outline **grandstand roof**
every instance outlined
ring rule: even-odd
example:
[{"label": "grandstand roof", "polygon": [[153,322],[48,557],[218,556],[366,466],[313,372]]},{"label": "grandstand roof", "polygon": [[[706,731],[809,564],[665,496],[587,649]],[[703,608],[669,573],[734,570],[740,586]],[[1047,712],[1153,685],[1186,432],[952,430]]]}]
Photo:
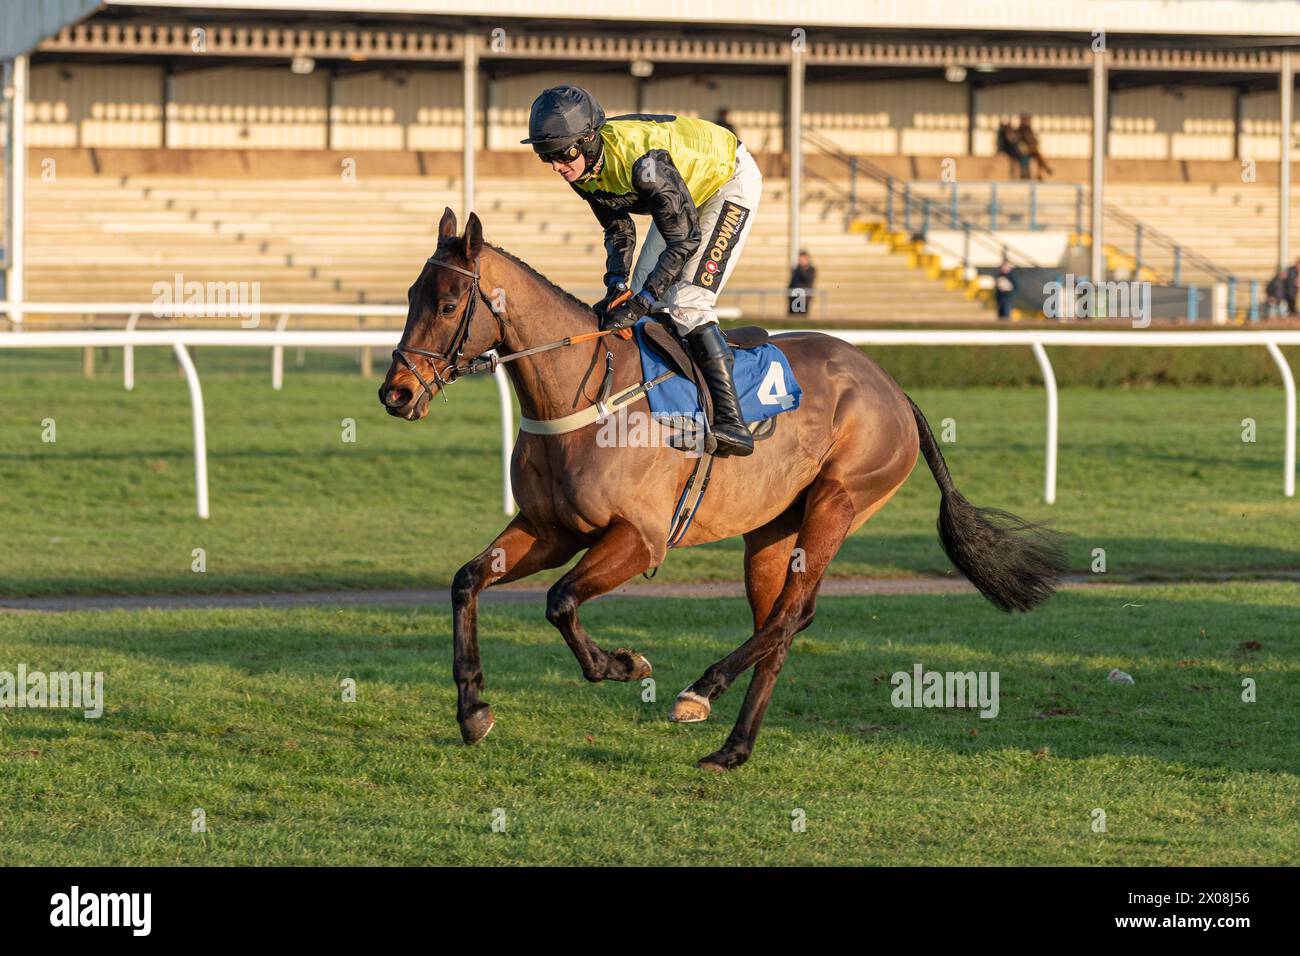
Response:
[{"label": "grandstand roof", "polygon": [[274,24],[296,30],[335,28],[376,31],[421,28],[480,28],[497,24],[536,29],[606,30],[634,36],[668,28],[691,38],[724,39],[734,32],[759,32],[786,37],[794,26],[807,29],[809,41],[853,38],[920,39],[951,44],[986,45],[1088,38],[1101,29],[1109,36],[1158,47],[1173,43],[1204,48],[1300,46],[1300,4],[1290,0],[1002,0],[994,5],[985,0],[734,0],[710,8],[690,0],[528,0],[106,0],[46,0],[40,3],[10,3],[0,11],[0,58],[30,51],[42,40],[75,23]]},{"label": "grandstand roof", "polygon": [[[696,23],[766,24],[813,27],[832,26],[883,29],[972,29],[1110,32],[1161,35],[1300,35],[1300,4],[1287,0],[1002,0],[998,4],[982,0],[733,0],[710,11],[695,0],[657,0],[652,5],[636,0],[367,0],[204,0],[186,6],[234,10],[327,11],[350,14],[493,16],[581,20],[618,20]],[[108,0],[112,6],[176,7],[176,0]]]}]

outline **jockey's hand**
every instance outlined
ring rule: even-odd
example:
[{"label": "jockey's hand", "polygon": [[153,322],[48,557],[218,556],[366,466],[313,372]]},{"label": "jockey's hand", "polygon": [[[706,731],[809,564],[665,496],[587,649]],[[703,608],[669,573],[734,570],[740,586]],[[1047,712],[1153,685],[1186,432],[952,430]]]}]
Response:
[{"label": "jockey's hand", "polygon": [[607,309],[600,327],[602,331],[625,329],[635,324],[639,319],[649,314],[653,301],[646,292],[642,292],[627,298],[624,302]]},{"label": "jockey's hand", "polygon": [[621,277],[613,277],[607,285],[605,297],[598,301],[592,308],[597,317],[603,322],[610,304],[618,298],[628,292],[628,287],[625,280]]}]

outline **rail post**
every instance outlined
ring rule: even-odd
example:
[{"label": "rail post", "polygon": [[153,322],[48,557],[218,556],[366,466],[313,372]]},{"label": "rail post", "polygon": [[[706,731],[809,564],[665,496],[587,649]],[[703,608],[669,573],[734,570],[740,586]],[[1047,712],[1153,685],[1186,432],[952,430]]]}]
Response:
[{"label": "rail post", "polygon": [[1047,504],[1054,504],[1056,497],[1057,454],[1058,438],[1059,408],[1057,385],[1053,368],[1043,345],[1037,339],[1032,342],[1031,347],[1043,375],[1047,394],[1047,425],[1044,497]]},{"label": "rail post", "polygon": [[[133,391],[135,382],[134,377],[134,348],[129,345],[123,347],[123,366],[124,390]],[[129,333],[134,331],[140,316],[140,312],[132,312],[128,318],[124,331]]]},{"label": "rail post", "polygon": [[201,519],[209,519],[209,510],[205,426],[205,413],[203,397],[197,371],[184,344],[178,341],[173,343],[173,350],[180,364],[186,378],[191,400],[194,443],[196,504],[197,515]]},{"label": "rail post", "polygon": [[1285,497],[1295,497],[1297,408],[1296,387],[1294,376],[1284,355],[1274,339],[1265,343],[1268,351],[1278,367],[1283,379],[1286,406],[1285,411],[1284,491]]},{"label": "rail post", "polygon": [[[282,345],[274,345],[272,349],[272,390],[281,391],[283,383],[283,363],[284,349]],[[290,318],[289,313],[282,313],[277,320],[275,331],[279,333],[284,331]]]},{"label": "rail post", "polygon": [[503,497],[503,506],[505,515],[513,515],[516,509],[510,477],[514,438],[513,411],[511,400],[509,381],[503,366],[498,364],[493,373],[498,392],[502,431]]}]

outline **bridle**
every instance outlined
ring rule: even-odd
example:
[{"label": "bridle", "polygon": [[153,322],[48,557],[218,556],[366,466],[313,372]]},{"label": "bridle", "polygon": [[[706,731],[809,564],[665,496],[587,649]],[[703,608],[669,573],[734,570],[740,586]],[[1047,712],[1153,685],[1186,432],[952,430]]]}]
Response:
[{"label": "bridle", "polygon": [[[477,302],[482,299],[504,330],[502,319],[480,288],[481,274],[476,260],[474,271],[470,271],[435,256],[426,260],[426,267],[431,264],[451,270],[472,279],[467,294],[468,300],[446,352],[437,352],[399,344],[392,355],[415,376],[423,388],[420,398],[427,394],[432,396],[434,389],[407,355],[417,355],[441,361],[444,367],[440,370],[437,364],[431,363],[434,381],[447,401],[445,389],[463,375],[495,370],[498,358],[485,359],[477,356],[464,365],[458,364],[469,336]],[[444,373],[450,373],[450,378],[444,378]]]},{"label": "bridle", "polygon": [[[614,334],[628,340],[633,336],[630,328],[583,333],[550,343],[502,355],[477,356],[463,364],[458,364],[469,336],[477,302],[482,299],[497,320],[504,340],[505,330],[504,321],[480,287],[481,272],[476,258],[474,271],[467,270],[433,255],[425,263],[447,268],[471,279],[466,295],[468,300],[446,352],[437,352],[399,344],[392,356],[414,375],[424,389],[416,401],[428,394],[432,396],[434,389],[407,355],[416,355],[441,361],[443,369],[432,363],[434,381],[447,402],[446,388],[462,376],[496,371],[499,364],[507,363],[538,353]],[[601,389],[601,404],[609,396],[613,375],[613,353],[606,348],[605,374]],[[444,373],[449,373],[450,377],[444,379]]]}]

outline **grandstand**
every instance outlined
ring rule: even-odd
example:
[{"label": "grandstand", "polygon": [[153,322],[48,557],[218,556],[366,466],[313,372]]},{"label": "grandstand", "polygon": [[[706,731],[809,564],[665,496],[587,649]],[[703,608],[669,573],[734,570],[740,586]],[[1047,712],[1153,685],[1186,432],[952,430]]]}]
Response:
[{"label": "grandstand", "polygon": [[[445,206],[458,204],[460,183],[453,177],[384,176],[343,183],[338,177],[245,180],[205,176],[61,176],[56,185],[31,182],[28,290],[31,301],[152,302],[155,282],[170,283],[175,272],[197,282],[257,281],[263,302],[398,303],[435,243],[436,222]],[[802,236],[816,252],[822,288],[814,301],[814,319],[827,322],[892,321],[926,309],[955,319],[987,317],[985,304],[932,278],[902,251],[847,230],[842,209],[812,189],[804,205]],[[605,259],[600,232],[587,207],[553,176],[480,178],[477,208],[492,241],[519,254],[554,281],[594,301]],[[786,180],[768,179],[763,210],[727,297],[749,317],[775,319],[785,316]]]},{"label": "grandstand", "polygon": [[[936,322],[959,325],[992,321],[990,275],[1004,255],[1026,269],[1148,279],[1173,291],[1175,320],[1181,289],[1231,288],[1215,319],[1250,321],[1263,284],[1300,244],[1289,217],[1292,57],[1282,21],[1259,19],[1257,5],[1229,0],[1210,10],[1196,3],[1179,25],[1162,22],[1146,0],[1070,4],[1073,21],[1042,23],[1026,8],[1022,27],[990,39],[978,3],[918,4],[925,27],[891,25],[886,4],[828,2],[811,11],[742,1],[726,31],[638,24],[614,5],[606,22],[528,19],[508,0],[479,3],[470,17],[416,1],[388,5],[261,3],[85,3],[10,12],[8,94],[22,109],[26,152],[24,272],[14,274],[29,322],[42,323],[41,302],[149,302],[159,281],[257,282],[263,303],[398,303],[429,250],[441,208],[476,209],[494,240],[578,295],[595,299],[604,256],[591,212],[519,145],[531,97],[561,80],[590,87],[610,112],[680,112],[712,118],[724,107],[765,172],[765,200],[725,303],[749,320],[788,320],[785,283],[796,248],[809,248],[819,273],[808,322],[829,324]],[[1030,112],[1055,174],[1043,184],[1013,183],[995,144],[998,123]],[[294,29],[293,10],[324,6],[313,33]],[[1108,35],[1101,51],[1087,19],[1093,13]],[[805,23],[806,50],[789,39]],[[1016,318],[1036,317],[1023,298]]]}]

